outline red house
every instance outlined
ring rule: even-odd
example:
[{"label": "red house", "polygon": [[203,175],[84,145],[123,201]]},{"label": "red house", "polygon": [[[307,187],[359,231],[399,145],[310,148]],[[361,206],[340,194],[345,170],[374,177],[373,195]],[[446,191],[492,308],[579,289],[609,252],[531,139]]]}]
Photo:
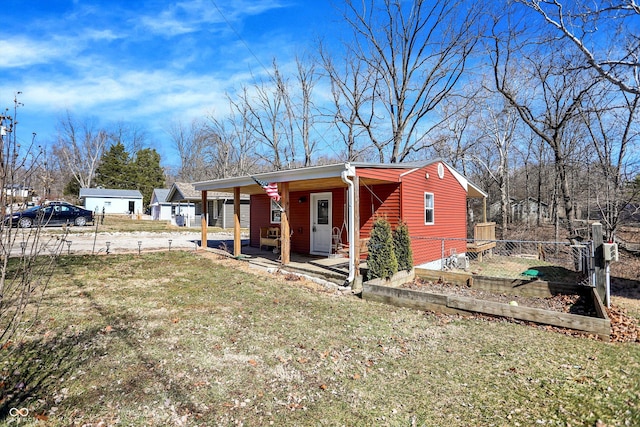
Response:
[{"label": "red house", "polygon": [[[213,180],[193,184],[196,190],[201,191],[204,201],[208,190],[233,192],[237,201],[241,194],[250,194],[250,246],[261,247],[261,230],[277,227],[279,234],[277,238],[283,264],[288,264],[290,252],[328,256],[337,250],[336,241],[349,248],[350,272],[348,282],[352,281],[358,273],[358,266],[364,241],[369,237],[374,220],[380,216],[387,217],[393,229],[401,219],[407,223],[412,242],[414,264],[418,265],[441,260],[444,250],[461,254],[467,252],[467,197],[486,198],[486,194],[445,162],[437,160],[431,162],[387,164],[363,163],[347,163],[278,171],[249,176]],[[241,255],[239,220],[236,220],[234,254]],[[443,249],[441,242],[429,238],[436,237],[455,238]],[[277,187],[280,200],[271,199],[264,188],[271,190]],[[203,227],[203,241],[206,241],[206,227]]]}]

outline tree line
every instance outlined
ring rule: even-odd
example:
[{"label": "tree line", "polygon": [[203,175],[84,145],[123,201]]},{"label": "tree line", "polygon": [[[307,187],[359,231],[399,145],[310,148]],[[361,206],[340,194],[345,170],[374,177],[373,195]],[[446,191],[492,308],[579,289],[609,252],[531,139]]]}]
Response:
[{"label": "tree line", "polygon": [[[228,113],[215,112],[187,123],[173,123],[168,132],[179,159],[177,168],[167,178],[193,181],[342,161],[368,161],[391,163],[442,158],[489,191],[490,201],[499,203],[501,230],[508,230],[511,199],[524,199],[549,206],[556,233],[576,234],[580,219],[598,218],[604,222],[610,236],[638,202],[638,158],[640,82],[639,40],[640,8],[634,0],[599,0],[587,3],[556,0],[505,0],[488,4],[463,0],[417,0],[410,2],[398,0],[344,1],[340,22],[347,35],[338,44],[320,40],[314,52],[298,56],[291,65],[274,58],[271,64],[253,77],[253,82],[227,92]],[[120,164],[151,165],[157,171],[153,150],[147,151],[144,132],[121,124],[109,132],[75,120],[69,113],[60,123],[60,134],[49,161],[68,170],[67,186],[112,185],[104,172]],[[138,183],[150,174],[126,177],[119,185]]]}]

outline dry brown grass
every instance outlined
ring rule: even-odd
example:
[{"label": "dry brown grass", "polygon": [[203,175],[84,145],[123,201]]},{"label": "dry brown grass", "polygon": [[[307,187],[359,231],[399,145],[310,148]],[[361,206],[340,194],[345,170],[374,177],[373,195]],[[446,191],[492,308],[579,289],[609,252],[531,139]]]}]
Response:
[{"label": "dry brown grass", "polygon": [[431,314],[367,302],[308,283],[250,271],[245,263],[174,251],[141,255],[64,258],[43,304],[39,323],[22,342],[1,350],[0,415],[9,422],[8,409],[26,407],[30,414],[21,425],[73,426],[90,425],[157,426],[184,425],[454,425],[594,425],[599,418],[608,425],[640,424],[640,387],[636,378],[640,367],[640,347],[636,344],[613,344],[587,339],[580,339],[507,322],[435,316]]}]

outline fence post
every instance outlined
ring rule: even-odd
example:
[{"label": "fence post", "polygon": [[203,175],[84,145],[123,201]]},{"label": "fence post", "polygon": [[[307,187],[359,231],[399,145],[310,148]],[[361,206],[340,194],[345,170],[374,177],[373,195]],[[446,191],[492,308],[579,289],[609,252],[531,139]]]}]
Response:
[{"label": "fence post", "polygon": [[445,248],[445,240],[443,239],[441,239],[441,270],[444,270]]},{"label": "fence post", "polygon": [[594,273],[596,290],[604,303],[609,303],[605,301],[606,295],[605,270],[603,248],[603,228],[601,223],[597,222],[592,224],[592,236],[594,248],[593,247],[594,255]]}]

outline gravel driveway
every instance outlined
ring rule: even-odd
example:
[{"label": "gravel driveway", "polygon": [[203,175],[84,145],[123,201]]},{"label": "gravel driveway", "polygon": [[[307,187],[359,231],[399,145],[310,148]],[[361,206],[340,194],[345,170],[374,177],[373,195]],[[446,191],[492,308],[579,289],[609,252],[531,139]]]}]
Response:
[{"label": "gravel driveway", "polygon": [[[109,253],[122,253],[152,250],[187,249],[195,250],[201,239],[201,233],[197,231],[163,232],[118,232],[108,233],[75,232],[71,231],[63,244],[63,254],[80,254],[103,253],[107,251],[107,242],[109,247]],[[207,233],[208,247],[217,248],[225,244],[233,248],[233,234],[229,232],[223,233]],[[40,238],[42,244],[45,248],[55,248],[62,235],[44,232]],[[11,251],[12,255],[17,255],[21,249],[19,244],[15,243]],[[20,241],[20,235],[17,240]]]}]

